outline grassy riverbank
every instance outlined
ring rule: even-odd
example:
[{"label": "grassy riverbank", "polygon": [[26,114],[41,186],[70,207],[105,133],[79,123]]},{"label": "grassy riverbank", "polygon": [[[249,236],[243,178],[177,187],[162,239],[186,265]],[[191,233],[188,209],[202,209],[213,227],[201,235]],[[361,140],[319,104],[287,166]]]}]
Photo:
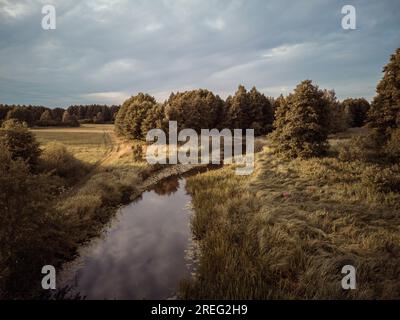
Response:
[{"label": "grassy riverbank", "polygon": [[[192,299],[372,299],[400,298],[400,284],[397,279],[400,269],[400,193],[379,190],[371,182],[384,167],[355,161],[340,161],[334,151],[328,157],[319,159],[284,161],[274,156],[269,147],[257,155],[255,174],[249,177],[234,176],[233,168],[228,167],[189,178],[188,189],[193,197],[194,215],[192,225],[194,235],[199,239],[200,257],[198,273],[194,279],[183,281],[181,288],[181,297]],[[357,290],[345,291],[341,289],[342,267],[349,264],[357,268]],[[331,138],[332,149],[336,148],[339,141],[345,144],[353,133]]]}]

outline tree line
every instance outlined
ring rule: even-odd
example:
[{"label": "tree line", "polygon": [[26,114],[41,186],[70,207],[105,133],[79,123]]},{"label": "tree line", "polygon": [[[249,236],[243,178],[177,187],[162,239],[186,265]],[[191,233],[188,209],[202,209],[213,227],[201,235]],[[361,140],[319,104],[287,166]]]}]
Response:
[{"label": "tree line", "polygon": [[[210,91],[203,89],[174,93],[163,103],[158,103],[150,94],[140,93],[128,99],[123,103],[115,121],[115,129],[118,134],[127,138],[144,140],[149,129],[159,128],[166,130],[169,121],[177,121],[178,129],[189,128],[196,130],[216,128],[221,129],[225,128],[232,129],[254,129],[256,136],[268,134],[278,127],[281,121],[282,109],[293,99],[292,94],[287,97],[281,96],[276,99],[266,96],[254,87],[249,91],[241,84],[233,95],[224,100]],[[310,91],[309,96],[304,97],[307,107],[311,102],[311,108],[316,104],[321,104],[321,111],[329,120],[324,126],[328,133],[333,133],[343,131],[350,127],[360,127],[365,125],[370,104],[365,98],[354,99],[350,98],[340,102],[336,98],[334,91],[318,90],[314,97]],[[308,80],[305,90],[310,90],[312,85]],[[299,117],[299,126],[303,125],[306,120]]]},{"label": "tree line", "polygon": [[74,127],[78,126],[82,123],[96,123],[98,124],[113,123],[116,115],[120,107],[115,105],[110,106],[104,105],[72,105],[66,109],[60,108],[51,109],[43,106],[8,105],[4,104],[0,104],[0,124],[5,121],[14,119],[26,123],[29,127],[38,126],[44,127],[51,126],[69,126]]}]

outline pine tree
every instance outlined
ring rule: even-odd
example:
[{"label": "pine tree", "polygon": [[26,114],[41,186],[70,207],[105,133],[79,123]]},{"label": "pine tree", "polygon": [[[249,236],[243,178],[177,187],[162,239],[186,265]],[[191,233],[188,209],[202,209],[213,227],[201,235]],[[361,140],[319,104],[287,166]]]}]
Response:
[{"label": "pine tree", "polygon": [[272,131],[272,125],[274,120],[274,116],[271,102],[265,95],[260,93],[254,86],[248,94],[249,96],[251,111],[252,109],[251,116],[252,116],[250,128],[254,129],[256,135],[260,135],[265,134]]},{"label": "pine tree", "polygon": [[373,101],[369,114],[369,126],[377,130],[384,140],[388,139],[391,133],[392,129],[399,128],[400,126],[400,49],[399,47],[391,57],[389,62],[383,69],[384,74],[382,79],[377,86],[377,94]]},{"label": "pine tree", "polygon": [[305,158],[324,155],[327,150],[327,139],[329,119],[328,104],[323,92],[309,80],[305,80],[298,85],[292,94],[289,95],[285,100],[280,103],[276,112],[276,117],[275,124],[276,130],[273,135],[274,144],[277,152],[290,158],[294,158],[298,157]]},{"label": "pine tree", "polygon": [[247,129],[251,128],[255,114],[254,110],[251,107],[251,101],[246,89],[243,85],[239,85],[238,89],[233,97],[229,96],[226,101],[228,112],[228,116],[231,128],[236,129]]}]

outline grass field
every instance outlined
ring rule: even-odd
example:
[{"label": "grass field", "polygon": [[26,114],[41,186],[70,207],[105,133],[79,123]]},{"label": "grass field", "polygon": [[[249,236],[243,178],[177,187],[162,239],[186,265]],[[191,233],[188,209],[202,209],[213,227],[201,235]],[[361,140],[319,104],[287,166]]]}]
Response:
[{"label": "grass field", "polygon": [[65,145],[70,152],[78,159],[88,163],[93,164],[104,158],[112,149],[115,143],[112,137],[113,135],[113,125],[97,125],[91,124],[89,125],[83,125],[78,128],[50,128],[32,129],[38,140],[44,148],[45,148],[48,143],[53,142],[59,142]]},{"label": "grass field", "polygon": [[[255,173],[249,177],[237,177],[232,168],[228,167],[189,178],[188,188],[193,197],[192,204],[195,212],[192,222],[192,229],[200,244],[200,263],[196,278],[182,282],[181,297],[192,299],[386,299],[400,298],[400,283],[398,279],[400,271],[400,194],[395,192],[380,192],[365,182],[373,165],[355,161],[341,162],[333,154],[325,158],[304,160],[281,160],[272,153],[268,145],[257,156]],[[357,290],[347,291],[341,289],[342,267],[348,264],[355,266],[357,271]],[[348,136],[342,135],[331,139],[333,146],[340,140],[346,141]]]}]

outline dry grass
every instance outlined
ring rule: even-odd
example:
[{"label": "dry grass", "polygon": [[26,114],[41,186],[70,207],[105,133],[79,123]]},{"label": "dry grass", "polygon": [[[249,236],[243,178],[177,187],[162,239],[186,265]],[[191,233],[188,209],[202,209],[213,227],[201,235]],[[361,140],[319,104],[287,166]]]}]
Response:
[{"label": "dry grass", "polygon": [[113,130],[112,126],[108,125],[83,125],[79,128],[56,128],[32,129],[41,145],[45,148],[50,143],[56,141],[65,145],[69,151],[79,160],[92,164],[96,163],[104,157],[113,147],[115,143],[112,138]]},{"label": "dry grass", "polygon": [[[333,157],[306,160],[284,161],[275,157],[267,147],[257,156],[256,171],[253,176],[245,178],[235,176],[231,167],[190,178],[187,186],[193,197],[194,214],[192,225],[195,236],[199,239],[200,251],[200,261],[197,276],[182,283],[181,294],[182,298],[207,299],[383,299],[400,298],[400,194],[395,192],[384,193],[363,182],[370,165],[359,162],[341,162]],[[349,263],[357,268],[357,290],[345,291],[341,289],[342,267]]]}]

